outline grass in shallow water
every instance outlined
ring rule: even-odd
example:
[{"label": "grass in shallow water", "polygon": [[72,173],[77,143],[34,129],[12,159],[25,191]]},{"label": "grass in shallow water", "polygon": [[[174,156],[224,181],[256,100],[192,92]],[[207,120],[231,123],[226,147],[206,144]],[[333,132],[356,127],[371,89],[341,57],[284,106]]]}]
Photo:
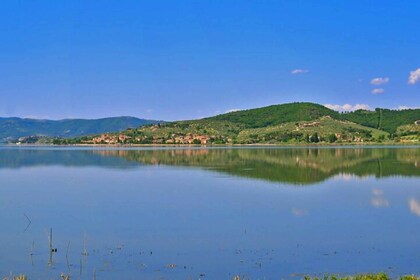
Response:
[{"label": "grass in shallow water", "polygon": [[[323,277],[314,277],[306,276],[305,275],[304,280],[387,280],[396,279],[391,277],[384,273],[378,273],[376,274],[362,274],[346,276],[331,275],[327,275]],[[397,279],[404,280],[420,280],[420,276],[410,275],[404,275],[406,276],[401,276]]]}]

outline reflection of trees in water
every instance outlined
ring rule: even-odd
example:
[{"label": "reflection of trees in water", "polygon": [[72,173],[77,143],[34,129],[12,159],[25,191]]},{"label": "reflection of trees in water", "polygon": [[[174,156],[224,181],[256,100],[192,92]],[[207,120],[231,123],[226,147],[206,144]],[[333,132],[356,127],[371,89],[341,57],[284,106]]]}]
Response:
[{"label": "reflection of trees in water", "polygon": [[337,148],[269,148],[219,148],[215,149],[203,148],[158,149],[142,150],[123,150],[87,149],[83,150],[45,149],[0,149],[0,168],[16,168],[32,166],[49,166],[56,165],[78,167],[93,166],[109,168],[130,168],[144,164],[158,164],[189,167],[198,167],[215,170],[237,176],[298,184],[308,184],[322,181],[338,174],[348,174],[358,176],[371,176],[382,177],[399,175],[404,176],[420,176],[420,166],[418,162],[420,158],[420,149],[412,148],[361,148],[357,147]]},{"label": "reflection of trees in water", "polygon": [[97,154],[121,157],[131,161],[139,162],[145,164],[157,164],[200,167],[208,169],[216,169],[221,172],[244,177],[257,178],[272,181],[305,184],[319,182],[338,174],[350,174],[358,176],[372,176],[380,177],[400,175],[405,176],[420,176],[420,169],[417,164],[420,154],[419,149],[409,148],[355,148],[262,148],[226,149],[185,149],[151,150],[129,150],[93,151]]}]

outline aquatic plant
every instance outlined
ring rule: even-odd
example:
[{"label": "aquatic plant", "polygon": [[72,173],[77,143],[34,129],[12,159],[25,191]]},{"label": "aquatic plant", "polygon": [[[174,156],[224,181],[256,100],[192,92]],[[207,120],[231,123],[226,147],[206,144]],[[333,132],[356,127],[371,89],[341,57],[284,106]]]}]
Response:
[{"label": "aquatic plant", "polygon": [[3,280],[10,280],[8,279],[12,280],[10,279],[17,280],[28,280],[27,276],[22,274],[21,274],[17,276],[10,276],[10,278],[8,277],[4,277]]},{"label": "aquatic plant", "polygon": [[[304,280],[389,280],[394,279],[384,273],[378,273],[376,274],[361,274],[345,276],[333,275],[326,275],[322,277],[318,277],[304,276]],[[420,280],[420,276],[410,275],[405,275],[398,278],[401,280]]]}]

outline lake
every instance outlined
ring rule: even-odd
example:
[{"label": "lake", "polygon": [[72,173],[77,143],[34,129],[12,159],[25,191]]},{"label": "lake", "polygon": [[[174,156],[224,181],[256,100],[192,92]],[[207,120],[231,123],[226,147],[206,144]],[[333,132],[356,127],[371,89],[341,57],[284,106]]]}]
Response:
[{"label": "lake", "polygon": [[[25,273],[31,279],[58,279],[61,273],[70,274],[71,279],[187,279],[232,279],[236,275],[257,279],[301,278],[307,274],[315,276],[330,273],[350,274],[365,272],[385,272],[392,276],[420,272],[420,147],[310,147],[184,148],[109,148],[21,147],[1,146],[0,151],[0,278],[13,274]],[[57,252],[50,253],[49,238]]]}]

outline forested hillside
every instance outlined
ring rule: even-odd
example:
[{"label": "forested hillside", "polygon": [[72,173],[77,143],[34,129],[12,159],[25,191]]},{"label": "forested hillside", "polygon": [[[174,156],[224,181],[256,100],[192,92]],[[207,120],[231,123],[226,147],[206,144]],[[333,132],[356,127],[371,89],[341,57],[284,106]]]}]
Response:
[{"label": "forested hillside", "polygon": [[359,110],[352,112],[345,113],[341,115],[342,118],[362,125],[386,131],[390,133],[395,133],[398,127],[404,125],[410,124],[414,124],[415,121],[420,120],[420,109],[394,110],[384,109],[378,108],[374,110],[376,111]]},{"label": "forested hillside", "polygon": [[237,111],[205,119],[210,120],[226,121],[242,125],[248,128],[255,128],[281,124],[282,123],[297,121],[308,121],[317,119],[323,116],[329,116],[335,118],[339,118],[339,113],[323,106],[318,104],[304,102],[306,103],[294,103],[275,105],[254,109]]}]

